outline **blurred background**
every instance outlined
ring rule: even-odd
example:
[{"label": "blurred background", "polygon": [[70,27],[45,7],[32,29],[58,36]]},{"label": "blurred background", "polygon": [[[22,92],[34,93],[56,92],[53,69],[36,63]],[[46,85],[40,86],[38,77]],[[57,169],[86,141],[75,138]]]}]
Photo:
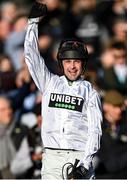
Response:
[{"label": "blurred background", "polygon": [[[90,81],[101,96],[103,117],[102,129],[103,133],[101,141],[101,147],[99,151],[95,156],[93,162],[96,174],[96,178],[101,179],[127,179],[127,0],[41,0],[48,5],[48,14],[39,24],[39,48],[41,56],[44,57],[46,65],[51,72],[55,74],[62,75],[61,69],[59,67],[56,56],[59,44],[63,38],[77,38],[83,40],[88,48],[89,56],[87,69],[83,76],[86,80]],[[24,61],[24,41],[27,25],[28,15],[31,7],[34,0],[1,0],[0,3],[0,179],[40,179],[43,154],[43,143],[41,139],[41,125],[43,125],[43,117],[41,117],[41,101],[43,101],[43,95],[39,92],[30,75]]]}]

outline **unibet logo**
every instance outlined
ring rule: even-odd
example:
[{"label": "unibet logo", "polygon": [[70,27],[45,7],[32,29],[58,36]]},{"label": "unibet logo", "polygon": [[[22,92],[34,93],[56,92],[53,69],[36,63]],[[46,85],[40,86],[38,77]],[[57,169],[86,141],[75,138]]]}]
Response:
[{"label": "unibet logo", "polygon": [[81,112],[82,110],[84,99],[80,97],[77,97],[63,94],[59,94],[51,93],[49,105],[49,107],[60,108],[71,110],[77,111]]}]

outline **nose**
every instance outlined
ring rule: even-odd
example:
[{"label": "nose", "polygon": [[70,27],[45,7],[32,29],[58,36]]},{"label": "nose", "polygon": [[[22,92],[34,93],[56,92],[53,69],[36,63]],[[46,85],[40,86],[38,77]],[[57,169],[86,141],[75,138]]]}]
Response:
[{"label": "nose", "polygon": [[73,60],[71,63],[71,68],[75,68],[75,62]]}]

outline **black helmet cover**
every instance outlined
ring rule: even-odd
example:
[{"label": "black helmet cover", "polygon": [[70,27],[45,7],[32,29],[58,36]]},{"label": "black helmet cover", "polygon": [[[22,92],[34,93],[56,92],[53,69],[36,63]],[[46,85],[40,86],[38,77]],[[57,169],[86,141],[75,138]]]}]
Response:
[{"label": "black helmet cover", "polygon": [[78,59],[83,61],[86,67],[86,63],[88,59],[88,52],[83,41],[75,40],[65,40],[61,42],[58,50],[57,57],[58,60],[60,65],[62,64],[62,60],[69,59]]}]

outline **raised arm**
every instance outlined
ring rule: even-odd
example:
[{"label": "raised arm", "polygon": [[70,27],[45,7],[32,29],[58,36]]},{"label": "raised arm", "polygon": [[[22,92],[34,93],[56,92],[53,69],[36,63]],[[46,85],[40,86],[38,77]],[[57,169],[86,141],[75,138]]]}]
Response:
[{"label": "raised arm", "polygon": [[46,5],[36,2],[33,5],[32,9],[31,9],[28,21],[28,25],[26,34],[24,46],[25,60],[28,67],[30,73],[36,85],[43,94],[44,91],[47,87],[51,79],[52,74],[49,71],[46,66],[44,62],[44,60],[40,55],[40,53],[38,47],[38,25],[40,17],[41,17],[45,16],[47,12],[47,8]]}]

